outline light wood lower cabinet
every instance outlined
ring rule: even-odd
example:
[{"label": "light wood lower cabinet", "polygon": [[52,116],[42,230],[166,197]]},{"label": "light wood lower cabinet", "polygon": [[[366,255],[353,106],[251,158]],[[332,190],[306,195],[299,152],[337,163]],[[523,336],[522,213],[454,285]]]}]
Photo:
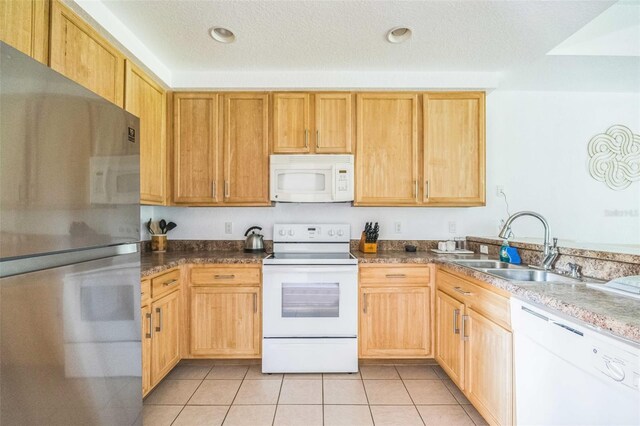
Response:
[{"label": "light wood lower cabinet", "polygon": [[360,293],[359,342],[361,358],[419,358],[431,356],[432,296],[433,287],[430,280],[430,268],[426,266],[369,265],[360,265]]},{"label": "light wood lower cabinet", "polygon": [[488,289],[489,285],[476,280],[464,278],[440,268],[437,273],[436,314],[436,335],[435,358],[441,366],[485,419],[492,425],[510,425],[514,423],[513,412],[513,368],[512,337],[509,318],[509,301],[507,295]]},{"label": "light wood lower cabinet", "polygon": [[141,285],[142,371],[142,388],[143,396],[150,392],[171,370],[180,361],[181,353],[182,297],[182,293],[179,267],[167,272],[142,280]]},{"label": "light wood lower cabinet", "polygon": [[192,266],[190,272],[190,349],[192,357],[244,358],[259,358],[261,353],[261,308],[260,265],[211,265],[209,266]]},{"label": "light wood lower cabinet", "polygon": [[191,354],[198,356],[248,357],[255,357],[260,355],[260,311],[259,307],[260,297],[260,287],[244,287],[238,288],[220,287],[197,287],[191,289]]}]

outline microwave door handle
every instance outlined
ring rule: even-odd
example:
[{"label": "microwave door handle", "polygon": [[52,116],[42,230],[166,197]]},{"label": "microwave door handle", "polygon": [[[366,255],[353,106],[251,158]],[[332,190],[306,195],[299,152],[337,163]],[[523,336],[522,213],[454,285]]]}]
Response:
[{"label": "microwave door handle", "polygon": [[337,181],[336,177],[337,173],[337,169],[336,164],[332,165],[332,174],[331,178],[332,182],[331,189],[332,187],[331,196],[332,201],[336,201],[337,187]]}]

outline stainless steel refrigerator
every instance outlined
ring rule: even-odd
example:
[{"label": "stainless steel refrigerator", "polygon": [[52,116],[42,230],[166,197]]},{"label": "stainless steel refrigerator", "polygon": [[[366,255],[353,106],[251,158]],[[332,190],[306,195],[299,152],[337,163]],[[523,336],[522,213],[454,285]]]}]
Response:
[{"label": "stainless steel refrigerator", "polygon": [[[139,119],[7,45],[0,42],[0,425],[126,425],[142,423],[140,319],[139,189]],[[86,72],[99,72],[99,64]]]}]

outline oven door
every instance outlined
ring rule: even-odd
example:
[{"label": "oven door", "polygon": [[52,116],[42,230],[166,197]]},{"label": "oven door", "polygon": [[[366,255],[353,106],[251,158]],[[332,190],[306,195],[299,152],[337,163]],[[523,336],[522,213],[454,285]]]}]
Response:
[{"label": "oven door", "polygon": [[357,265],[347,265],[297,266],[292,265],[264,265],[263,270],[263,336],[267,338],[290,337],[357,337],[358,290],[357,285]]}]

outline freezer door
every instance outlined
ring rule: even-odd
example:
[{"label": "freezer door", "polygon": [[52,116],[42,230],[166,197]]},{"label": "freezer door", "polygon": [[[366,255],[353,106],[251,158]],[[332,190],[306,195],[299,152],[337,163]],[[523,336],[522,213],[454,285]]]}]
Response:
[{"label": "freezer door", "polygon": [[0,43],[0,257],[8,258],[138,241],[139,236],[139,119],[4,43]]},{"label": "freezer door", "polygon": [[140,261],[139,252],[12,276],[0,279],[0,422],[3,426],[33,424],[61,425],[80,424],[103,425],[124,425],[141,424],[142,398],[141,393]]}]

